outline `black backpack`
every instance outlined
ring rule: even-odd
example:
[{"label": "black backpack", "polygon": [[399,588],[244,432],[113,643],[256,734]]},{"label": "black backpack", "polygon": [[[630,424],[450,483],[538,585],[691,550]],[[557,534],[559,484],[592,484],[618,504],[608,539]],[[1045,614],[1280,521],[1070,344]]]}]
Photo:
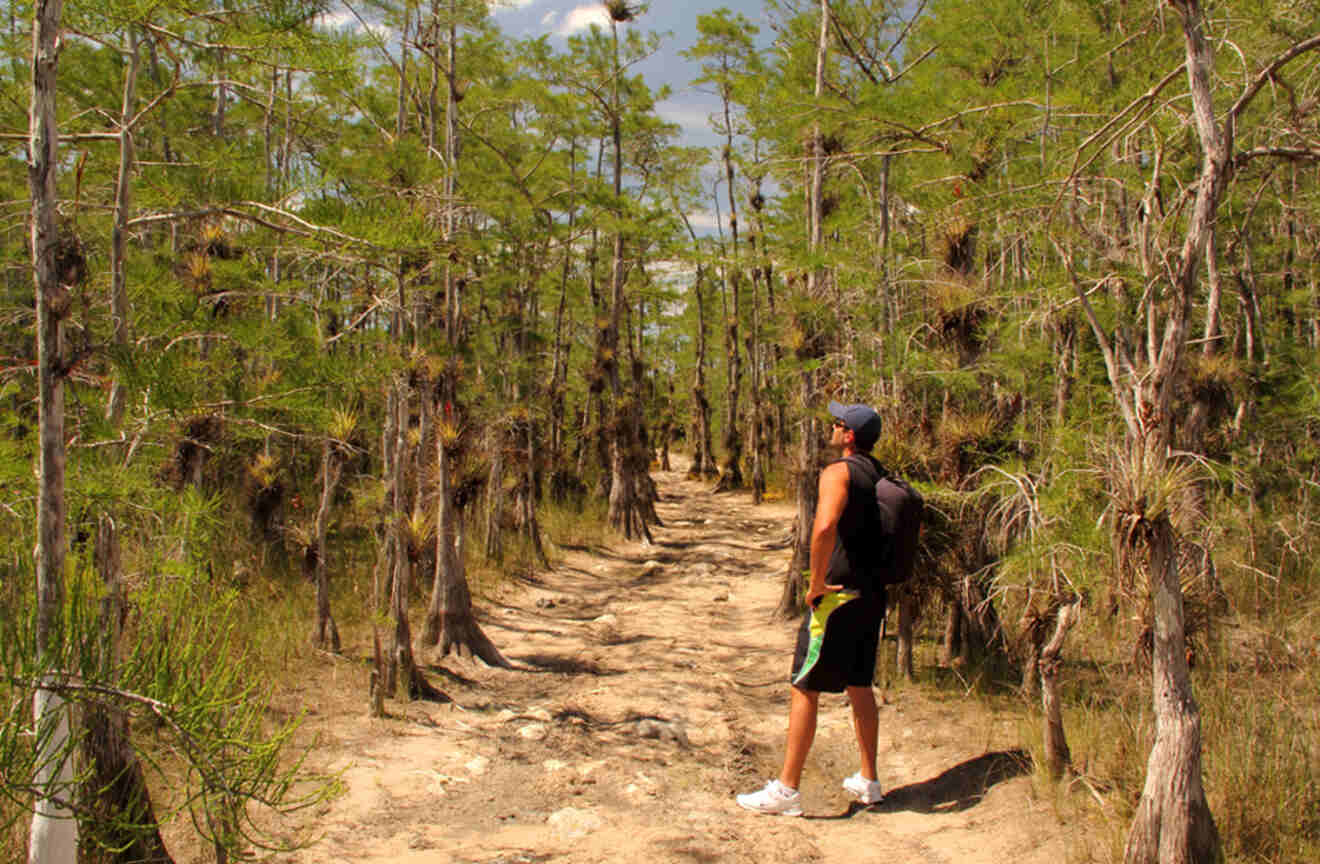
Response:
[{"label": "black backpack", "polygon": [[868,472],[878,474],[875,490],[878,517],[877,531],[883,548],[881,560],[876,568],[876,580],[883,585],[896,585],[908,580],[913,572],[924,507],[924,501],[921,495],[900,477],[877,470],[876,464],[870,459],[854,455],[848,459]]}]

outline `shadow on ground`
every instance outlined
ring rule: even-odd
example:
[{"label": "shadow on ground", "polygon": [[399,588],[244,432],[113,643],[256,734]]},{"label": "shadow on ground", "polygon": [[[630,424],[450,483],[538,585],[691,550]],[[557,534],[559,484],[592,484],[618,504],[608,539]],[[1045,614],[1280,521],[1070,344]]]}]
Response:
[{"label": "shadow on ground", "polygon": [[850,804],[847,811],[839,816],[826,818],[848,818],[863,811],[884,812],[908,811],[922,813],[945,813],[966,810],[980,803],[991,788],[1001,783],[1029,773],[1032,766],[1031,759],[1025,750],[1013,750],[989,752],[961,763],[928,780],[899,787],[886,791],[883,802],[868,807],[859,803]]},{"label": "shadow on ground", "polygon": [[904,810],[927,813],[965,810],[979,803],[992,786],[1031,772],[1031,758],[1023,749],[990,752],[959,764],[931,779],[887,791],[879,809],[886,811]]}]

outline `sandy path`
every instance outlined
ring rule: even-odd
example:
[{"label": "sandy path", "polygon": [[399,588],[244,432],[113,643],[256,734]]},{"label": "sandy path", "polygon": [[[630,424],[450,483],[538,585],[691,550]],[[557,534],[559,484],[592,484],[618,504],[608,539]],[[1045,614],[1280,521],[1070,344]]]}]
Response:
[{"label": "sandy path", "polygon": [[[371,721],[362,711],[363,698],[340,710],[331,685],[301,694],[312,713],[308,728],[324,739],[315,756],[322,766],[343,771],[344,794],[294,824],[319,836],[300,852],[272,857],[280,862],[799,862],[1060,862],[1068,859],[1064,830],[1047,804],[1034,799],[1029,772],[1015,752],[1017,732],[970,701],[939,701],[910,687],[888,697],[881,710],[880,777],[888,792],[886,803],[866,810],[850,802],[838,782],[856,769],[850,715],[843,697],[824,697],[819,730],[803,784],[806,819],[761,816],[737,809],[731,795],[756,788],[778,768],[787,706],[786,676],[795,625],[771,620],[789,550],[783,545],[793,514],[784,503],[752,508],[747,494],[717,495],[677,473],[658,473],[664,527],[655,529],[656,545],[620,544],[602,554],[567,551],[554,572],[538,574],[483,608],[483,627],[518,670],[493,670],[453,659],[431,669],[432,680],[457,700],[455,705],[389,703],[392,718]],[[340,677],[363,675],[359,667],[339,663]]]}]

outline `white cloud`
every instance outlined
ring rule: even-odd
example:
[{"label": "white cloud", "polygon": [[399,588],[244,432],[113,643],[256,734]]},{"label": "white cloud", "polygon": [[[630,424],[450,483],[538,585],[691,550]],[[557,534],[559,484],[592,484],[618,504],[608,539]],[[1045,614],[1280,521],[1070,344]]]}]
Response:
[{"label": "white cloud", "polygon": [[709,131],[710,127],[709,116],[711,111],[704,106],[696,105],[685,105],[670,100],[657,104],[657,112],[662,119],[688,129]]},{"label": "white cloud", "polygon": [[688,218],[694,229],[699,231],[714,232],[719,228],[719,220],[714,212],[705,210],[699,210],[688,213]]},{"label": "white cloud", "polygon": [[602,3],[594,3],[577,7],[566,14],[555,32],[561,36],[566,36],[576,32],[588,29],[593,23],[607,29],[610,23],[607,11]]},{"label": "white cloud", "polygon": [[320,23],[329,29],[337,30],[347,27],[356,29],[358,25],[357,20],[347,9],[341,9],[338,11],[322,13],[319,18]]},{"label": "white cloud", "polygon": [[323,13],[319,16],[319,23],[328,29],[335,30],[348,30],[355,33],[360,33],[365,27],[377,37],[386,40],[392,38],[393,34],[378,18],[367,17],[364,21],[347,8],[341,5],[337,10]]},{"label": "white cloud", "polygon": [[555,20],[557,18],[558,12],[553,9],[545,14],[541,21],[541,25],[543,28],[548,30],[552,28]]},{"label": "white cloud", "polygon": [[511,8],[516,9],[525,7],[534,4],[538,0],[487,0],[488,5],[492,11],[497,13],[500,11]]}]

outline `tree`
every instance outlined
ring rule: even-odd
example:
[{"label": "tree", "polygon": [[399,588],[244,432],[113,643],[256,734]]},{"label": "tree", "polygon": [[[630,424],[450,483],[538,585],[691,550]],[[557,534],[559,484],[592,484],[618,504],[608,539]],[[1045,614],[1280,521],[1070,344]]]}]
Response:
[{"label": "tree", "polygon": [[[645,126],[646,118],[654,109],[651,93],[641,80],[628,77],[625,72],[655,50],[656,37],[643,38],[632,30],[621,40],[618,26],[634,21],[646,8],[617,0],[605,4],[610,16],[610,37],[607,43],[599,27],[594,26],[587,37],[570,39],[574,68],[565,72],[561,83],[579,93],[602,122],[601,161],[608,151],[610,163],[609,214],[611,245],[608,274],[608,296],[600,298],[597,311],[596,358],[591,374],[593,392],[609,392],[611,420],[604,422],[604,407],[599,409],[608,449],[608,520],[613,528],[627,538],[648,537],[646,502],[639,491],[639,471],[645,471],[645,460],[641,459],[640,394],[626,392],[619,365],[622,361],[620,339],[630,304],[626,295],[631,260],[624,253],[632,239],[628,236],[636,216],[630,196],[624,194],[624,130]],[[588,279],[595,280],[594,266]]]},{"label": "tree", "polygon": [[[627,538],[643,534],[649,539],[644,513],[638,502],[637,479],[630,454],[636,447],[637,430],[633,410],[633,402],[641,394],[633,394],[625,401],[619,366],[619,341],[621,321],[625,306],[625,240],[623,224],[621,219],[613,234],[609,284],[610,295],[608,321],[604,330],[601,349],[613,399],[609,509],[609,523]],[[612,67],[609,79],[607,114],[611,139],[613,198],[622,218],[623,190],[623,171],[622,104],[620,100],[620,88],[623,69],[620,62],[618,25],[635,19],[641,10],[619,0],[607,4],[611,25]]]},{"label": "tree", "polygon": [[[820,460],[819,389],[815,369],[810,361],[819,359],[822,337],[818,324],[809,314],[800,314],[796,323],[799,359],[806,361],[799,373],[801,384],[801,422],[798,464],[795,471],[797,482],[797,510],[793,551],[777,611],[784,616],[795,614],[802,606],[806,585],[802,574],[809,572],[811,533],[817,502],[816,468]],[[816,119],[812,124],[809,143],[806,219],[810,263],[805,278],[803,299],[808,303],[819,303],[822,298],[826,274],[818,262],[824,239],[823,191],[825,178],[826,155],[820,121]],[[819,30],[816,51],[814,98],[819,101],[824,94],[829,42],[830,0],[821,0]]]},{"label": "tree", "polygon": [[759,63],[753,40],[758,30],[743,15],[733,15],[723,7],[712,14],[698,17],[699,41],[683,55],[689,59],[703,60],[702,75],[692,83],[713,86],[720,98],[721,112],[715,119],[714,129],[726,139],[720,156],[724,173],[724,183],[729,211],[730,247],[721,265],[726,295],[729,299],[725,323],[726,366],[727,376],[725,434],[725,461],[717,489],[724,491],[741,488],[743,482],[741,459],[743,447],[738,406],[742,377],[742,348],[739,337],[741,313],[740,302],[743,291],[743,266],[739,250],[738,185],[735,173],[735,135],[738,129],[733,114],[734,91],[739,82],[758,73]]},{"label": "tree", "polygon": [[328,531],[331,507],[343,472],[344,463],[351,452],[351,440],[356,430],[357,417],[351,410],[337,409],[332,414],[331,426],[322,444],[321,465],[321,493],[316,513],[313,545],[308,554],[315,555],[314,577],[316,592],[316,607],[312,641],[316,646],[338,653],[341,647],[340,635],[330,610],[330,593]]},{"label": "tree", "polygon": [[[62,0],[49,0],[35,4],[32,35],[32,85],[28,143],[31,226],[31,250],[37,314],[37,356],[39,399],[39,440],[36,569],[37,581],[37,654],[56,676],[64,631],[63,608],[65,600],[65,450],[63,381],[70,367],[63,343],[63,320],[70,310],[70,290],[85,279],[85,266],[75,236],[60,234],[57,218],[58,123],[55,111]],[[59,691],[39,686],[34,697],[34,723],[41,752],[34,785],[42,792],[35,806],[30,837],[29,864],[62,864],[76,861],[77,827],[67,804],[62,800],[72,781],[70,711]]]},{"label": "tree", "polygon": [[[1133,483],[1119,503],[1123,514],[1122,531],[1127,545],[1144,547],[1154,609],[1153,693],[1157,736],[1148,761],[1146,785],[1126,843],[1125,861],[1136,864],[1170,861],[1212,862],[1222,858],[1219,835],[1205,798],[1202,780],[1200,712],[1192,692],[1187,659],[1183,597],[1168,501],[1155,488],[1176,468],[1173,453],[1176,386],[1182,373],[1193,306],[1199,287],[1198,275],[1222,200],[1236,164],[1247,155],[1236,151],[1239,120],[1260,90],[1294,59],[1320,47],[1320,36],[1298,41],[1279,54],[1248,82],[1220,122],[1216,115],[1212,83],[1214,61],[1202,5],[1196,0],[1174,2],[1182,24],[1186,72],[1202,161],[1181,246],[1170,262],[1162,338],[1146,359],[1109,340],[1080,286],[1077,295],[1103,353],[1114,395],[1128,430],[1127,458]],[[1157,183],[1162,161],[1157,157],[1152,164],[1152,185]]]}]

